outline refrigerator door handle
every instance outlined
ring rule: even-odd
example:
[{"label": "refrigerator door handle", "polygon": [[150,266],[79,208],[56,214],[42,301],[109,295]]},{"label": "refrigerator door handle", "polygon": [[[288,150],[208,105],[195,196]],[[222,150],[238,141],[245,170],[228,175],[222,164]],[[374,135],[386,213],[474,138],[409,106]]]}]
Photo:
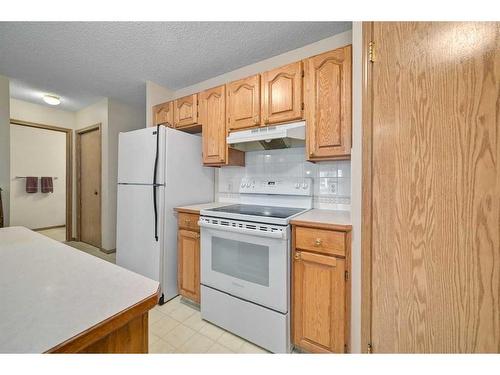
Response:
[{"label": "refrigerator door handle", "polygon": [[157,182],[156,178],[158,165],[159,140],[159,129],[160,125],[157,125],[156,136],[156,150],[154,166],[153,181],[153,197],[154,219],[154,224],[155,226],[154,231],[155,239],[158,243],[158,223],[157,202],[157,198],[156,200],[157,192]]}]

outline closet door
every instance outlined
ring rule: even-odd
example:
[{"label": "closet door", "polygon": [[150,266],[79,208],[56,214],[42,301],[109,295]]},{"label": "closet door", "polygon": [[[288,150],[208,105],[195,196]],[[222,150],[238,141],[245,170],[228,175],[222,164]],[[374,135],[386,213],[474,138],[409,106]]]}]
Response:
[{"label": "closet door", "polygon": [[371,338],[362,349],[366,351],[370,342],[373,352],[442,353],[500,352],[500,133],[498,111],[500,96],[500,23],[414,22],[375,23],[364,25],[367,37],[364,43],[374,42],[373,62],[367,62],[369,76],[363,130],[365,159],[363,163],[364,183],[364,255],[371,253],[371,298],[364,299],[366,303],[371,300]]}]

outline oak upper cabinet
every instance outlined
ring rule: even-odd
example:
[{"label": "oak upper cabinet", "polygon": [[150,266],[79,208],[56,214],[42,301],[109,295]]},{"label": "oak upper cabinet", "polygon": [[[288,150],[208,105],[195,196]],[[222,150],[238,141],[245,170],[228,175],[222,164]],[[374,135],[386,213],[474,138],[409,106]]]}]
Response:
[{"label": "oak upper cabinet", "polygon": [[260,75],[256,75],[232,82],[226,85],[227,95],[227,127],[228,131],[243,129],[259,126],[261,122],[260,89]]},{"label": "oak upper cabinet", "polygon": [[198,303],[200,302],[200,236],[198,223],[199,215],[179,212],[178,217],[178,268],[178,288],[181,295]]},{"label": "oak upper cabinet", "polygon": [[307,126],[307,152],[308,160],[313,161],[344,159],[350,158],[351,148],[351,45],[341,48],[306,59],[304,63],[304,87],[305,115]]},{"label": "oak upper cabinet", "polygon": [[300,61],[273,70],[262,73],[261,78],[262,116],[262,120],[265,125],[278,123],[289,122],[295,120],[303,119],[303,105],[302,62]]},{"label": "oak upper cabinet", "polygon": [[169,102],[163,103],[153,106],[153,126],[161,125],[165,125],[173,128],[174,124],[173,105],[174,105],[173,100]]},{"label": "oak upper cabinet", "polygon": [[[350,263],[349,259],[350,233],[313,229],[293,225],[293,232],[294,242],[292,272],[292,332],[294,345],[308,352],[317,353],[343,353],[349,351],[349,319],[350,283],[347,278]],[[345,256],[337,256],[331,254],[345,254]]]},{"label": "oak upper cabinet", "polygon": [[202,125],[202,135],[203,163],[208,166],[212,166],[235,165],[244,166],[244,153],[240,151],[228,148],[226,139],[227,135],[226,126],[226,86],[222,85],[205,91],[199,94],[200,98],[200,121]]},{"label": "oak upper cabinet", "polygon": [[174,123],[176,128],[181,128],[187,126],[196,125],[198,122],[198,94],[195,94],[187,96],[174,100]]}]

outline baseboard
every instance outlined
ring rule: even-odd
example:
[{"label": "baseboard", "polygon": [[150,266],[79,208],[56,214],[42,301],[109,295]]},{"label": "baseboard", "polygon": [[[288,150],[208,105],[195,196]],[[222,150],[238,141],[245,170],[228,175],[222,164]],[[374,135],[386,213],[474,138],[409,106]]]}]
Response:
[{"label": "baseboard", "polygon": [[116,252],[116,249],[112,249],[108,250],[101,247],[100,249],[99,247],[100,251],[101,251],[105,253],[106,254],[111,254]]},{"label": "baseboard", "polygon": [[61,228],[66,226],[64,223],[63,225],[59,225],[53,226],[44,227],[40,228],[32,229],[34,231],[40,231],[52,229]]}]

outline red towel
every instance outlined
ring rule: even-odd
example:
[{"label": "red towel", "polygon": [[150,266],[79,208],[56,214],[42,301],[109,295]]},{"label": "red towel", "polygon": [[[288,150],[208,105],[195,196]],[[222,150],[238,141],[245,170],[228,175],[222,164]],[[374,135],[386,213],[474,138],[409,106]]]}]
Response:
[{"label": "red towel", "polygon": [[38,177],[26,177],[26,192],[29,193],[37,193],[38,191]]},{"label": "red towel", "polygon": [[44,193],[53,193],[53,181],[52,177],[41,177],[41,192]]}]

